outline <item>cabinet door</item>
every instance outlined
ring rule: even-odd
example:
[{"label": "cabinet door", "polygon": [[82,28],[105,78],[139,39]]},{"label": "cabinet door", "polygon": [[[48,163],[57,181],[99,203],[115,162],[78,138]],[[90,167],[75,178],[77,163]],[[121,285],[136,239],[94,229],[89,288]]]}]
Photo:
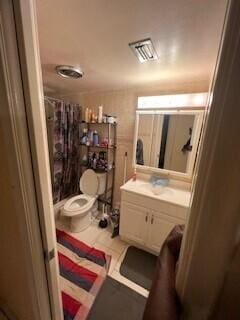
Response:
[{"label": "cabinet door", "polygon": [[120,235],[128,238],[138,243],[143,245],[146,243],[148,231],[148,225],[149,227],[148,221],[150,217],[149,211],[147,209],[134,205],[124,202],[122,202],[121,205],[120,228]]},{"label": "cabinet door", "polygon": [[159,253],[162,245],[168,235],[173,228],[176,224],[183,224],[183,221],[167,216],[163,214],[156,213],[152,211],[149,217],[149,225],[150,225],[148,233],[147,245],[149,248],[157,253]]}]

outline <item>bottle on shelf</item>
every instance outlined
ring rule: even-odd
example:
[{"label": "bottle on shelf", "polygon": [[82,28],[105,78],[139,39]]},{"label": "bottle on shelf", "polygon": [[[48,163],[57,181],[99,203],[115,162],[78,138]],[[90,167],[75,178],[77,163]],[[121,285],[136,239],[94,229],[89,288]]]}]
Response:
[{"label": "bottle on shelf", "polygon": [[82,160],[82,165],[87,166],[88,162],[87,155],[85,155],[87,154],[83,155]]},{"label": "bottle on shelf", "polygon": [[92,145],[93,143],[93,130],[90,129],[88,132],[88,145]]},{"label": "bottle on shelf", "polygon": [[97,168],[97,157],[95,152],[93,155],[93,157],[92,168],[95,169]]},{"label": "bottle on shelf", "polygon": [[100,106],[98,108],[98,123],[102,123],[103,119],[103,108],[104,107]]},{"label": "bottle on shelf", "polygon": [[92,122],[92,110],[90,108],[89,111],[88,122]]},{"label": "bottle on shelf", "polygon": [[87,130],[85,127],[83,130],[83,134],[80,140],[80,143],[83,144],[87,144]]},{"label": "bottle on shelf", "polygon": [[96,113],[92,112],[91,121],[90,120],[91,123],[95,123],[95,114]]},{"label": "bottle on shelf", "polygon": [[89,111],[88,106],[85,110],[85,122],[88,123],[89,121]]},{"label": "bottle on shelf", "polygon": [[95,146],[99,146],[99,136],[96,130],[95,130],[93,134],[93,145]]}]

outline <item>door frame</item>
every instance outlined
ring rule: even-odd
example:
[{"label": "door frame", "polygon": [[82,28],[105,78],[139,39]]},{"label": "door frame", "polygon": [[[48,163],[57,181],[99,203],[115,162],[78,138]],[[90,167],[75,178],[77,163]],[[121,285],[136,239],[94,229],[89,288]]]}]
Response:
[{"label": "door frame", "polygon": [[[2,12],[2,25],[1,44],[4,49],[5,67],[5,80],[8,85],[9,105],[11,116],[12,130],[16,143],[19,159],[22,188],[25,195],[25,210],[24,214],[27,224],[27,233],[31,254],[28,258],[32,267],[32,273],[29,272],[34,292],[34,296],[37,300],[38,308],[36,312],[37,319],[63,320],[63,316],[61,295],[59,283],[59,271],[56,244],[56,237],[52,196],[50,171],[44,101],[39,51],[35,2],[30,0],[1,1],[0,7]],[[25,220],[18,222],[24,224]],[[54,253],[54,258],[49,254]],[[18,120],[21,113],[21,121]]]},{"label": "door frame", "polygon": [[[228,27],[225,33],[225,48],[222,53],[214,89],[214,94],[207,126],[201,157],[192,205],[191,215],[184,236],[177,278],[177,288],[184,307],[190,315],[209,315],[214,303],[218,296],[230,257],[237,227],[240,223],[239,204],[236,200],[239,196],[240,171],[235,163],[226,162],[224,168],[214,168],[214,162],[219,151],[218,147],[219,139],[224,137],[226,144],[222,146],[222,152],[227,154],[229,146],[228,138],[237,147],[239,129],[237,121],[240,117],[240,109],[234,108],[231,99],[233,92],[239,99],[240,91],[234,93],[230,87],[231,82],[229,78],[232,74],[239,82],[238,66],[236,56],[240,49],[240,41],[235,29],[240,30],[240,4],[238,0],[232,0],[230,13],[228,20]],[[48,286],[51,305],[52,319],[57,320],[62,319],[57,258],[46,263],[46,270],[39,267],[43,264],[44,258],[42,254],[42,261],[39,260],[39,251],[42,247],[46,253],[52,248],[56,251],[56,239],[54,227],[54,217],[52,200],[50,167],[49,162],[43,92],[39,52],[35,0],[14,0],[13,7],[15,21],[4,19],[6,28],[5,39],[8,37],[7,28],[13,28],[17,37],[23,88],[16,81],[12,72],[7,73],[13,95],[15,88],[13,82],[24,94],[24,104],[16,100],[12,105],[13,111],[17,111],[20,106],[26,115],[29,137],[21,136],[18,128],[13,126],[16,142],[30,144],[31,156],[24,154],[23,148],[18,150],[20,158],[31,160],[33,168],[22,167],[22,179],[34,175],[33,185],[28,186],[27,190],[28,194],[34,196],[26,198],[26,203],[37,215],[29,216],[30,212],[26,210],[26,215],[29,220],[29,240],[32,244],[32,265],[37,268],[31,274],[39,305],[39,312],[41,308],[46,308],[46,291],[36,285],[40,277],[44,281],[48,280]],[[222,179],[231,177],[237,187],[232,194],[227,193],[233,215],[232,221],[224,220],[223,208],[219,208],[218,215],[221,219],[215,225],[211,223],[211,229],[219,233],[228,228],[227,238],[221,239],[223,257],[220,264],[204,253],[206,245],[202,236],[209,236],[208,222],[211,216],[206,214],[210,212],[208,192],[214,185],[219,196],[226,196],[226,189],[216,184],[217,180],[217,174],[221,175]],[[192,296],[193,288],[200,288],[203,282],[207,275],[209,292],[200,290]],[[230,131],[224,133],[224,121],[232,112],[233,116]],[[10,18],[12,14],[11,1],[2,1],[1,6],[5,8]],[[33,233],[40,221],[42,240]],[[203,272],[196,264],[200,261],[211,267]],[[6,46],[10,64],[16,58]],[[212,248],[219,249],[219,241],[213,241]],[[218,202],[219,198],[212,196],[212,205]],[[31,204],[35,195],[36,197],[35,209]],[[240,154],[240,147],[236,151],[236,159]],[[43,316],[39,313],[39,319],[46,320]],[[201,300],[200,311],[198,304]]]},{"label": "door frame", "polygon": [[[233,0],[228,2],[223,35],[211,91],[212,95],[207,116],[207,120],[197,168],[191,203],[191,209],[183,238],[176,284],[183,308],[183,319],[215,319],[214,315],[225,284],[239,244],[240,206],[239,196],[240,184],[240,150],[239,146],[240,128],[239,120],[240,116],[240,91],[238,85],[240,81],[240,1]],[[226,295],[221,304],[223,310],[237,301],[229,301]],[[236,314],[232,314],[230,309],[232,319],[236,319]],[[240,281],[239,273],[236,282]],[[240,295],[238,289],[238,300]]]}]

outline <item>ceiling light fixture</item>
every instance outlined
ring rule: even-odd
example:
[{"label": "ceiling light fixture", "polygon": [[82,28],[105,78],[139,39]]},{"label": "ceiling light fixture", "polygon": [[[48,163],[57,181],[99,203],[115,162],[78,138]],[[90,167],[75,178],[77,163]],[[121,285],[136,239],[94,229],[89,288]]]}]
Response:
[{"label": "ceiling light fixture", "polygon": [[65,78],[70,78],[77,79],[82,78],[84,73],[83,72],[81,69],[73,66],[65,65],[58,65],[60,66],[56,66],[55,71],[56,69],[57,74]]},{"label": "ceiling light fixture", "polygon": [[148,39],[140,40],[135,42],[129,43],[129,45],[134,54],[135,54],[141,63],[145,62],[150,61],[158,60],[158,56],[156,51],[150,38],[146,38]]}]

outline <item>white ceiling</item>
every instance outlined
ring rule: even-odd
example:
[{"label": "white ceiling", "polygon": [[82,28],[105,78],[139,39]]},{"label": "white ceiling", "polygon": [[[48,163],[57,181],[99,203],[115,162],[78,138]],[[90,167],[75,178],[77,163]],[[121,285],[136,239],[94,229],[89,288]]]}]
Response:
[{"label": "white ceiling", "polygon": [[[227,0],[89,0],[37,0],[37,12],[39,31],[40,49],[44,84],[48,87],[63,93],[75,92],[100,91],[161,85],[202,81],[208,83],[215,63]],[[136,41],[150,36],[159,56],[159,61],[149,62],[140,64],[128,46],[129,42]],[[55,74],[54,67],[60,64],[81,66],[85,74],[83,79],[75,80],[62,78]]]}]

